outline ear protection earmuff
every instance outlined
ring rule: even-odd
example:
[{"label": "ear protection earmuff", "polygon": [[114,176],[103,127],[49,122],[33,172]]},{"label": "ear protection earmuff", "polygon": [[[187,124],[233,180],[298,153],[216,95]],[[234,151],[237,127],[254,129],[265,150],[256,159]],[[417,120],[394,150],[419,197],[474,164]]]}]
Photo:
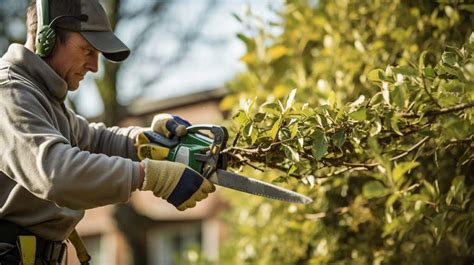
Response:
[{"label": "ear protection earmuff", "polygon": [[49,18],[49,7],[48,0],[36,0],[37,22],[36,47],[36,53],[41,57],[46,57],[50,54],[54,47],[56,39],[54,28],[50,27],[48,20]]},{"label": "ear protection earmuff", "polygon": [[77,19],[81,21],[87,21],[89,16],[82,14],[80,16],[70,15],[62,15],[55,17],[49,24],[49,0],[36,0],[37,19],[37,23],[36,46],[36,54],[42,57],[47,57],[51,53],[54,48],[56,41],[56,36],[54,26],[56,22],[60,19],[69,17]]}]

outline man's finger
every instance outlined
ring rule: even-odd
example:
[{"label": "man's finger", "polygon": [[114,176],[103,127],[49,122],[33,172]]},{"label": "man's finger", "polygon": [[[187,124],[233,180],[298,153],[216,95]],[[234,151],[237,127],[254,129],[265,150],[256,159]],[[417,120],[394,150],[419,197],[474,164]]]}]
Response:
[{"label": "man's finger", "polygon": [[186,126],[177,122],[176,120],[172,119],[171,119],[166,122],[166,127],[168,131],[172,134],[180,137],[181,136],[185,135],[187,132]]}]

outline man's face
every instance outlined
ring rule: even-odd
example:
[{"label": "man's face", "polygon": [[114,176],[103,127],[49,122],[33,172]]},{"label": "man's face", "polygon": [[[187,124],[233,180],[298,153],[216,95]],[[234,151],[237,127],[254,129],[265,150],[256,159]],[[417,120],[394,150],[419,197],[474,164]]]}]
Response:
[{"label": "man's face", "polygon": [[77,89],[81,80],[82,80],[87,72],[97,72],[98,68],[98,59],[99,51],[92,47],[78,32],[69,32],[67,37],[64,43],[57,41],[54,49],[51,55],[46,58],[47,63],[55,70],[57,74],[67,82],[69,90],[73,91]]}]

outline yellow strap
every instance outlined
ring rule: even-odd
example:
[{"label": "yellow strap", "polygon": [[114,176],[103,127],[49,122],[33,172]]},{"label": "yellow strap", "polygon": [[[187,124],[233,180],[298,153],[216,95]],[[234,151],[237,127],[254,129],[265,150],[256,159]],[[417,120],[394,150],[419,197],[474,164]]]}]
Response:
[{"label": "yellow strap", "polygon": [[83,264],[88,264],[91,258],[87,251],[87,250],[84,243],[81,238],[77,232],[77,230],[74,230],[69,237],[70,242],[72,243],[75,248],[77,255],[78,258],[82,265]]},{"label": "yellow strap", "polygon": [[164,147],[153,144],[142,144],[137,147],[137,155],[140,160],[147,158],[154,160],[166,160],[167,157],[169,153],[169,148]]},{"label": "yellow strap", "polygon": [[142,132],[136,136],[135,142],[135,146],[137,149],[139,145],[146,144],[150,143],[150,141],[146,135],[145,136],[144,132]]},{"label": "yellow strap", "polygon": [[27,236],[20,236],[18,237],[20,248],[21,257],[22,263],[24,265],[34,265],[35,263],[36,249],[36,237],[31,235]]}]

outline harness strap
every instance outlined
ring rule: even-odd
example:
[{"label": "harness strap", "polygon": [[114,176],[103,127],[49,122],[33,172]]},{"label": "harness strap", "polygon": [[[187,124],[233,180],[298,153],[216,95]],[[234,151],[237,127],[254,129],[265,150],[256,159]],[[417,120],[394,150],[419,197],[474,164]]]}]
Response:
[{"label": "harness strap", "polygon": [[35,264],[36,252],[36,237],[31,235],[25,236],[27,235],[23,235],[18,237],[18,242],[22,264],[25,265],[33,265]]},{"label": "harness strap", "polygon": [[81,238],[78,234],[76,229],[75,229],[68,238],[75,248],[77,255],[78,258],[81,263],[81,265],[88,265],[90,260],[91,260],[91,256],[88,253],[84,243]]},{"label": "harness strap", "polygon": [[[57,241],[47,240],[40,237],[25,229],[20,226],[8,221],[0,219],[0,242],[16,245],[19,253],[19,257],[22,261],[22,264],[34,264],[35,259],[40,259],[43,264],[52,264],[61,263],[61,262],[66,250],[66,244],[61,241]],[[32,260],[33,258],[33,263],[28,263]]]}]

